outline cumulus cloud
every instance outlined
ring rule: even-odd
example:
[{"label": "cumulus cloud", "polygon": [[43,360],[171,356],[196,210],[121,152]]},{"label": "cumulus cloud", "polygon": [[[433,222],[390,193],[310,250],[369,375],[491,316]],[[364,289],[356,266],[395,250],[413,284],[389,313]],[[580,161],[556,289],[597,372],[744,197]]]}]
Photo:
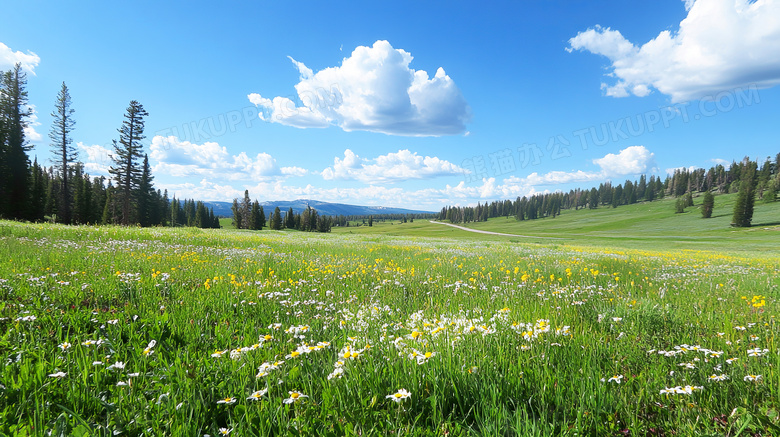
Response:
[{"label": "cumulus cloud", "polygon": [[113,151],[102,146],[98,145],[87,145],[81,142],[77,142],[77,149],[82,159],[84,159],[86,172],[93,176],[109,176],[108,169],[112,162],[112,155]]},{"label": "cumulus cloud", "polygon": [[158,162],[153,167],[153,172],[179,177],[210,177],[228,180],[260,180],[292,176],[301,176],[306,174],[307,170],[297,167],[287,167],[279,168],[274,158],[266,153],[258,153],[254,158],[241,151],[238,155],[231,155],[226,148],[215,142],[206,142],[202,144],[197,144],[180,140],[174,136],[163,137],[158,135],[153,138],[150,147],[150,158]]},{"label": "cumulus cloud", "polygon": [[421,156],[408,150],[400,150],[395,153],[390,153],[371,159],[361,158],[349,149],[345,149],[343,158],[335,157],[333,166],[325,169],[321,174],[325,180],[355,180],[365,183],[390,183],[416,179],[429,179],[443,176],[460,175],[464,173],[465,169],[437,157]]},{"label": "cumulus cloud", "polygon": [[24,129],[24,134],[25,138],[31,142],[36,143],[40,143],[43,139],[41,134],[34,129],[42,124],[38,120],[37,110],[36,106],[32,104],[28,104],[27,107],[30,111],[30,116],[27,122],[27,125]]},{"label": "cumulus cloud", "polygon": [[411,54],[401,49],[394,49],[388,41],[375,41],[372,47],[358,46],[339,66],[326,68],[315,73],[303,63],[289,57],[301,76],[295,87],[300,105],[286,97],[266,98],[256,93],[247,95],[250,102],[264,109],[261,119],[299,128],[322,128],[334,125],[346,131],[362,130],[402,136],[436,136],[461,134],[466,132],[466,125],[470,120],[470,108],[455,83],[440,66],[432,78],[426,71],[409,68],[413,58]]},{"label": "cumulus cloud", "polygon": [[0,71],[4,71],[13,68],[17,63],[21,64],[22,69],[35,76],[34,70],[40,62],[40,57],[36,54],[30,51],[26,53],[19,51],[14,51],[9,47],[1,42],[0,43]]},{"label": "cumulus cloud", "polygon": [[635,175],[648,172],[653,170],[655,165],[653,153],[643,146],[631,146],[622,150],[617,154],[608,154],[601,158],[592,161],[601,168],[604,175],[608,177],[613,176]]},{"label": "cumulus cloud", "polygon": [[666,30],[650,41],[640,46],[631,43],[619,31],[599,26],[580,32],[569,40],[568,51],[582,50],[607,57],[612,64],[608,76],[616,78],[613,84],[602,83],[602,88],[609,97],[625,97],[632,94],[640,97],[648,95],[653,88],[670,97],[673,103],[714,96],[721,92],[737,88],[753,86],[765,88],[780,84],[780,25],[780,0],[684,0],[688,15],[680,24],[676,32]]},{"label": "cumulus cloud", "polygon": [[716,158],[709,160],[715,165],[721,165],[727,170],[729,169],[732,163],[733,162],[729,161],[723,159],[717,158]]}]

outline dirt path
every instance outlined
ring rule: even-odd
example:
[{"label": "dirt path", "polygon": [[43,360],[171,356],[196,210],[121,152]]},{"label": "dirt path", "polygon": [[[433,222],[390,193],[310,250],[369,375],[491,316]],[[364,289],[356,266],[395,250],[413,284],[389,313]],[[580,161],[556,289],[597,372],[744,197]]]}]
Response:
[{"label": "dirt path", "polygon": [[504,236],[516,237],[525,238],[537,238],[552,239],[556,240],[561,238],[548,237],[530,236],[514,234],[501,233],[489,231],[474,229],[447,223],[431,220],[428,222],[435,224],[439,224],[453,227],[461,230],[478,233],[485,234]]}]

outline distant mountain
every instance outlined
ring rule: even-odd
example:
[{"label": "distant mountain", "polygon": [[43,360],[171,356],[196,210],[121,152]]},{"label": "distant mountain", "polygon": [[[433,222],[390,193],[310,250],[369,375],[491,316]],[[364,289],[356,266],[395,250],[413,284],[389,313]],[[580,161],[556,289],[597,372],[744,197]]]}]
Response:
[{"label": "distant mountain", "polygon": [[[267,218],[277,205],[283,213],[288,211],[291,206],[296,215],[306,209],[307,205],[316,210],[319,214],[331,216],[344,215],[367,215],[390,214],[430,214],[435,212],[388,207],[363,206],[324,202],[313,200],[300,199],[292,201],[268,201],[259,203],[263,206]],[[227,217],[232,217],[232,202],[203,202],[208,209],[213,207],[215,215]]]}]

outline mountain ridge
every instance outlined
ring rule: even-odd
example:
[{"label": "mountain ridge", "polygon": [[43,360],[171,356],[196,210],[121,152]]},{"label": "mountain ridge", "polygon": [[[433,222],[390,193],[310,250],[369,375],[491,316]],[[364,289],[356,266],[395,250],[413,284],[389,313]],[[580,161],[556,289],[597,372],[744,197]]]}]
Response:
[{"label": "mountain ridge", "polygon": [[[266,201],[260,203],[268,217],[274,208],[278,206],[283,213],[287,212],[291,206],[296,214],[301,213],[306,209],[307,205],[316,210],[320,215],[334,216],[343,215],[347,216],[352,215],[404,214],[433,214],[437,212],[392,207],[356,205],[326,202],[309,199],[298,199],[290,201]],[[225,217],[232,217],[232,202],[212,201],[203,201],[204,205],[208,208],[214,208],[214,215]]]}]

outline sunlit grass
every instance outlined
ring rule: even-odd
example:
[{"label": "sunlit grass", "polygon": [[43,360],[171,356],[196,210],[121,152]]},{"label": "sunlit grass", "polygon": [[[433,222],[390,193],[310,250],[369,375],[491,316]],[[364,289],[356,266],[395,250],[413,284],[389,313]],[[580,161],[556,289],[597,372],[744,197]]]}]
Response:
[{"label": "sunlit grass", "polygon": [[0,432],[10,435],[42,435],[50,431],[78,435],[285,435],[613,435],[725,434],[742,428],[777,433],[780,379],[776,316],[780,272],[778,258],[735,257],[713,252],[618,250],[600,247],[526,245],[510,242],[371,235],[325,235],[290,232],[52,226],[1,222],[0,227]]}]

